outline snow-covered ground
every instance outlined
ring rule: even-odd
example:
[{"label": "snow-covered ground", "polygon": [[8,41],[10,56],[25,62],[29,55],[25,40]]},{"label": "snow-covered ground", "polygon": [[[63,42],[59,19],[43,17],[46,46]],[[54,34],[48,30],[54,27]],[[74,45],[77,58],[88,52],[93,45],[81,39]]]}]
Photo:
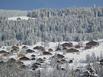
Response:
[{"label": "snow-covered ground", "polygon": [[[64,56],[65,56],[65,58],[67,61],[72,60],[74,60],[72,61],[74,62],[69,65],[76,68],[83,66],[84,66],[87,64],[82,62],[86,61],[87,55],[92,56],[94,55],[96,57],[101,57],[99,56],[103,55],[102,51],[103,53],[102,47],[103,49],[103,40],[98,40],[99,44],[99,46],[95,46],[90,49],[85,49],[85,44],[89,41],[86,41],[82,42],[83,47],[81,48],[77,48],[77,50],[81,51],[77,53],[65,53],[61,50],[62,51],[55,51],[57,46],[58,46],[59,43],[57,42],[51,42],[46,45],[48,46],[45,46],[45,48],[46,52],[49,48],[53,49],[52,53],[51,51],[52,55],[46,55],[40,54],[42,53],[38,50],[33,49],[33,47],[38,46],[43,46],[43,43],[39,42],[36,44],[32,46],[27,46],[29,50],[30,49],[36,51],[32,53],[25,53],[25,56],[31,59],[31,55],[35,55],[36,60],[39,58],[42,58],[42,60],[45,56],[46,60],[45,58],[45,63],[50,64],[51,57],[55,55],[56,54],[60,54]],[[4,46],[0,48],[0,52],[2,50],[8,51],[6,52],[10,52],[10,46],[8,47],[9,46]],[[29,65],[33,63],[34,62],[36,61],[31,60],[27,61],[21,61],[24,62],[25,65]],[[17,59],[17,53],[13,54],[6,57],[11,58]],[[77,42],[71,42],[73,43],[73,47],[72,48],[79,43]],[[19,46],[20,50],[18,51],[20,52],[24,51],[22,50],[22,46]],[[66,43],[64,42],[60,42],[60,44]]]},{"label": "snow-covered ground", "polygon": [[9,17],[8,20],[11,20],[15,21],[19,19],[22,20],[34,19],[36,18],[33,18],[25,16],[18,16],[16,17]]}]

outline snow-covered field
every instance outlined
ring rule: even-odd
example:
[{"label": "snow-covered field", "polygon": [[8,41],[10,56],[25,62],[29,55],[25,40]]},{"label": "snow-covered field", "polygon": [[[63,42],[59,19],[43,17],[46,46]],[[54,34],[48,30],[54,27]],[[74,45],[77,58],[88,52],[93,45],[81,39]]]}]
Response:
[{"label": "snow-covered field", "polygon": [[25,16],[20,16],[14,17],[16,16],[12,17],[9,17],[8,20],[11,20],[16,21],[20,19],[21,20],[25,20],[32,19],[36,19],[34,18],[33,18]]}]

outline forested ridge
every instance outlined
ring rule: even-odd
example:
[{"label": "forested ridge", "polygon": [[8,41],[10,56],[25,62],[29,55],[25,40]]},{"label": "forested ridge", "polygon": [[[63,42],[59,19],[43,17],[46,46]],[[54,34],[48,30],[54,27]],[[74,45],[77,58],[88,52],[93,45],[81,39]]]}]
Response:
[{"label": "forested ridge", "polygon": [[[34,44],[39,41],[49,42],[64,41],[75,41],[86,40],[99,39],[103,38],[103,8],[99,8],[95,7],[97,8],[75,8],[57,9],[35,9],[31,11],[26,11],[28,12],[23,15],[25,16],[25,14],[28,16],[26,17],[31,17],[27,20],[17,19],[17,21],[9,20],[8,21],[8,16],[4,16],[0,15],[0,44],[3,45],[12,45],[18,43],[27,44],[29,45]],[[16,16],[18,16],[18,14],[13,15]],[[8,15],[11,14],[9,11]]]}]

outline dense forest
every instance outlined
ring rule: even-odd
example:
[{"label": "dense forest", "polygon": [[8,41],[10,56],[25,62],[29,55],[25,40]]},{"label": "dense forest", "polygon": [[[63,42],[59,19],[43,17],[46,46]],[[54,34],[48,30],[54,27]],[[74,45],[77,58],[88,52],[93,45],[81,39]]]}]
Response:
[{"label": "dense forest", "polygon": [[[17,12],[17,14],[13,13],[15,14],[12,16],[11,15],[12,12],[8,12],[8,13],[9,14],[5,15],[7,11],[2,13],[0,13],[1,14],[0,21],[0,44],[3,45],[12,45],[18,43],[30,45],[34,44],[39,41],[49,42],[64,41],[75,41],[86,40],[99,39],[103,38],[103,8],[99,8],[95,7],[97,8],[75,8],[57,9],[36,9],[31,11],[23,12]],[[17,21],[12,20],[8,20],[8,16],[10,15],[11,17],[16,16],[22,16],[24,13],[24,16],[31,17],[27,20],[23,20],[19,18],[18,17]]]}]

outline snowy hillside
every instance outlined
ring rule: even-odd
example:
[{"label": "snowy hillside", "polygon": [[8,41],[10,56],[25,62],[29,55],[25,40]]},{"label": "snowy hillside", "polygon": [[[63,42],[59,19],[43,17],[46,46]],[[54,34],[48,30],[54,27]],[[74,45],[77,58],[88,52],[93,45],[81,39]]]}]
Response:
[{"label": "snowy hillside", "polygon": [[[76,48],[74,47],[77,45],[79,45],[79,42],[72,42],[73,46],[72,47],[68,47],[68,49],[76,49],[80,51],[78,52],[68,52],[70,53],[65,52],[66,50],[62,48],[62,46],[59,47],[62,49],[57,50],[55,49],[59,46],[57,45],[62,45],[64,43],[68,43],[66,42],[60,42],[62,43],[55,42],[57,43],[51,42],[46,45],[48,46],[43,45],[45,44],[41,42],[39,42],[36,44],[32,46],[28,46],[22,45],[19,46],[19,50],[17,51],[13,51],[15,52],[11,55],[7,56],[8,58],[6,59],[13,58],[17,60],[17,54],[18,54],[20,53],[25,55],[26,57],[31,58],[31,56],[32,54],[36,56],[36,58],[44,58],[45,56],[46,60],[45,62],[49,63],[48,62],[52,56],[57,55],[55,54],[60,54],[64,56],[67,61],[72,60],[73,60],[73,64],[72,62],[73,66],[75,64],[80,64],[82,62],[86,61],[87,55],[92,56],[94,55],[96,58],[101,56],[103,51],[102,49],[103,47],[103,41],[101,41],[103,40],[99,41],[99,46],[95,46],[89,49],[85,49],[86,43],[88,42],[84,42],[80,43],[83,45],[79,48],[80,47]],[[1,59],[6,58],[2,56],[3,51],[2,53],[3,50],[9,52],[11,52],[12,48],[11,46],[4,46],[0,48],[1,53],[0,54],[2,57],[3,58]],[[41,51],[41,50],[35,49],[34,47],[36,47],[39,46],[43,47],[45,46],[45,51],[43,51],[43,49],[42,52]],[[44,55],[41,53],[43,52],[47,51],[46,52],[49,52],[53,55],[48,55],[49,54],[47,53],[47,55]],[[26,52],[29,48],[31,51],[27,53]],[[48,50],[51,49],[51,51]],[[31,63],[30,61],[32,60],[28,61]],[[76,67],[78,67],[77,65]],[[34,52],[31,52],[32,51]],[[25,61],[24,62],[25,64]]]},{"label": "snowy hillside", "polygon": [[[8,46],[2,46],[0,49],[0,61],[2,64],[2,61],[8,63],[10,60],[11,64],[13,61],[14,63],[16,62],[20,69],[25,69],[29,71],[29,72],[32,71],[40,70],[42,73],[44,69],[46,74],[48,70],[50,72],[48,73],[53,73],[53,70],[68,70],[69,73],[71,69],[75,71],[80,69],[84,76],[84,72],[82,71],[85,71],[89,63],[90,65],[89,67],[91,68],[92,65],[94,65],[94,63],[97,63],[97,65],[101,65],[100,59],[101,61],[103,58],[103,49],[102,51],[103,45],[103,40],[99,40],[95,41],[89,41],[73,42],[75,41],[67,42],[51,42],[47,43],[39,42],[34,45],[30,46],[26,45],[22,45]],[[96,76],[97,76],[96,72],[95,74],[92,74]],[[82,77],[82,74],[80,74],[81,75]],[[18,63],[19,61],[19,65]]]},{"label": "snowy hillside", "polygon": [[8,17],[21,16],[26,16],[27,15],[27,11],[25,10],[10,10],[4,9],[0,9],[0,17]]},{"label": "snowy hillside", "polygon": [[93,7],[95,8],[78,8],[52,9],[37,9],[30,11],[7,11],[1,10],[0,13],[0,77],[103,77],[103,8],[99,8]]}]

